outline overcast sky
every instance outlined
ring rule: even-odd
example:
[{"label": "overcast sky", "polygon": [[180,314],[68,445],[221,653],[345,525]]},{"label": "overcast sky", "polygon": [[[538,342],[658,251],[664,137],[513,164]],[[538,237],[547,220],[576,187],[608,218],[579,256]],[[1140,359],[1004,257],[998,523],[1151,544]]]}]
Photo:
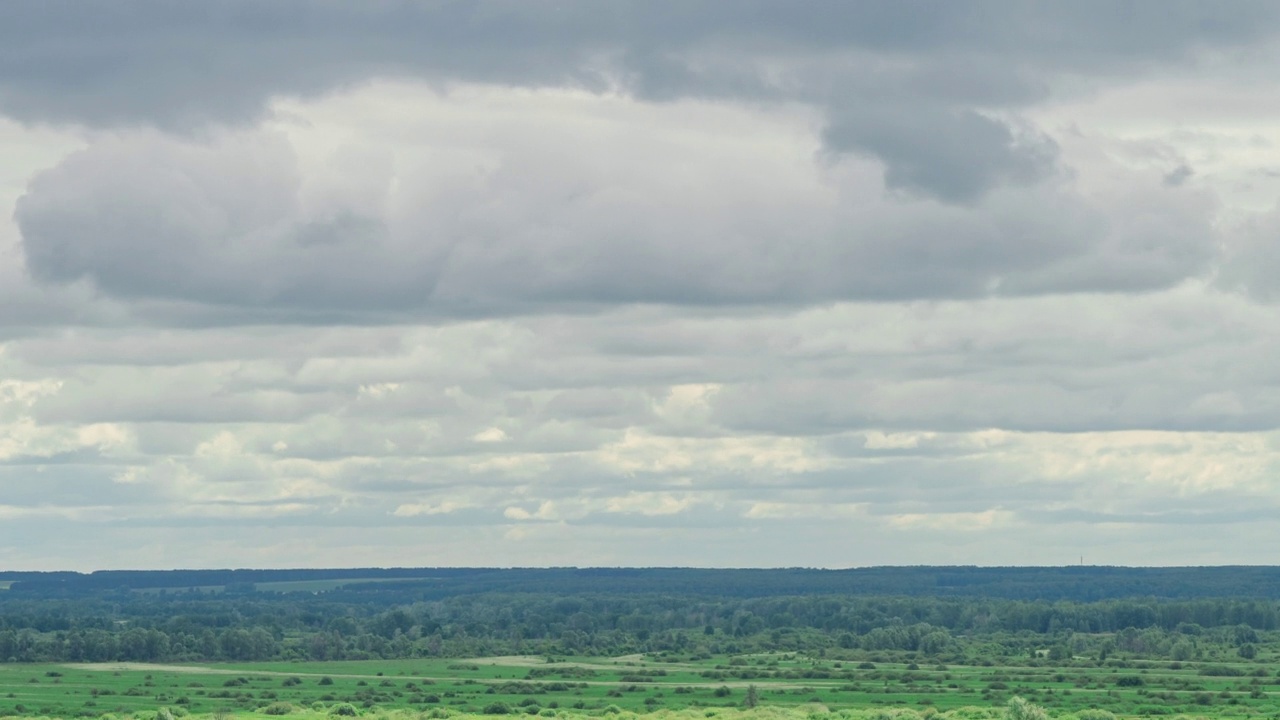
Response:
[{"label": "overcast sky", "polygon": [[545,2],[80,2],[0,3],[0,568],[17,569],[434,565],[858,566],[884,564],[1215,564],[1280,562],[1280,6],[1273,2],[945,2],[571,1]]}]

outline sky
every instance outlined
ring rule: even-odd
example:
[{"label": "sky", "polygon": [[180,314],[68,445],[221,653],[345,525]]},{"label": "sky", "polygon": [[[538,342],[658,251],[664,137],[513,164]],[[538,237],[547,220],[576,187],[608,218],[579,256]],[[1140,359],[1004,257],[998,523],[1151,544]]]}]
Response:
[{"label": "sky", "polygon": [[626,0],[396,2],[50,0],[0,4],[0,567],[7,569],[401,566],[583,566],[848,567],[872,565],[1277,564],[1280,533],[1280,3],[1161,2]]}]

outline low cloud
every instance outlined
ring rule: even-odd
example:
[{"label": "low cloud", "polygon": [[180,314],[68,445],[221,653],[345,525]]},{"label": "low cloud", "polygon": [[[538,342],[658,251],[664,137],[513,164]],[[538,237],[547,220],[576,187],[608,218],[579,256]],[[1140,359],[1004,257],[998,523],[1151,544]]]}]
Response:
[{"label": "low cloud", "polygon": [[[425,87],[381,84],[289,111],[296,117],[269,130],[221,133],[209,140],[177,138],[151,132],[109,134],[33,179],[15,209],[26,262],[36,280],[54,285],[81,282],[149,317],[161,302],[173,313],[223,313],[228,321],[377,322],[645,303],[708,306],[975,297],[1092,291],[1150,291],[1207,274],[1216,252],[1215,204],[1198,189],[1168,187],[1161,176],[1092,161],[1072,178],[1021,182],[964,206],[884,194],[872,164],[849,158],[830,168],[814,158],[814,138],[803,114],[697,104],[649,105],[630,99],[569,92],[517,93],[486,87],[460,88],[445,96]],[[350,133],[368,105],[411,98],[419,101],[393,119],[380,119],[395,145],[364,137],[332,149],[314,142],[331,133]]]}]

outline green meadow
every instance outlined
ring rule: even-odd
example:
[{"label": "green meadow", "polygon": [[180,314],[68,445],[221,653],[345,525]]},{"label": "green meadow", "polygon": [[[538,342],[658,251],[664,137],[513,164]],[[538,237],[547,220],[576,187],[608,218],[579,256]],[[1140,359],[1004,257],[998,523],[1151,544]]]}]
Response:
[{"label": "green meadow", "polygon": [[311,661],[173,665],[130,663],[0,665],[0,714],[57,717],[141,716],[164,708],[174,716],[356,712],[362,714],[397,712],[464,714],[606,714],[621,711],[644,714],[699,709],[709,712],[747,707],[822,708],[833,711],[910,710],[928,715],[967,708],[1001,708],[1014,696],[1028,699],[1055,716],[1100,709],[1122,716],[1189,715],[1280,717],[1276,669],[1265,663],[1122,662],[1109,666],[1040,665],[922,665],[912,662],[836,661],[789,652],[706,658],[638,655],[614,658],[514,656],[470,659],[396,660],[317,662]]},{"label": "green meadow", "polygon": [[[800,705],[791,707],[762,706],[751,709],[727,708],[669,710],[663,709],[641,715],[612,705],[599,713],[593,714],[569,710],[540,710],[533,716],[569,719],[603,717],[612,720],[704,720],[711,718],[718,720],[1046,720],[1045,716],[1032,706],[1030,713],[1014,713],[1002,708],[969,708],[940,712],[935,711],[919,712],[909,709],[869,710],[833,710],[820,705]],[[296,709],[286,715],[294,720],[332,720],[344,717],[366,717],[372,720],[434,720],[448,718],[456,720],[492,720],[493,714],[463,713],[440,709],[424,712],[405,710],[381,710],[353,714],[344,706],[333,710]],[[234,717],[256,720],[267,720],[283,716],[271,711],[217,712],[204,715],[187,714],[180,709],[165,708],[146,715],[147,720],[177,720],[184,717],[193,720],[229,720]],[[1080,716],[1079,720],[1116,720],[1106,713],[1097,713],[1091,716]],[[121,720],[118,716],[110,715],[115,720]]]}]

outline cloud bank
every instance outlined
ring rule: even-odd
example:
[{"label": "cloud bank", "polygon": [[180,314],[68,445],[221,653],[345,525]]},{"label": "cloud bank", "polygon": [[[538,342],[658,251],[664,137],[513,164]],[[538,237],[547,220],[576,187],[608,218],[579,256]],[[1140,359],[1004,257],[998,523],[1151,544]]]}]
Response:
[{"label": "cloud bank", "polygon": [[856,565],[894,563],[1216,563],[1268,562],[1280,407],[1274,370],[1280,134],[1272,103],[1280,15],[1270,3],[1071,4],[775,3],[502,3],[219,3],[177,7],[155,3],[11,5],[0,9],[0,153],[0,259],[0,542],[15,568],[336,565]]}]

